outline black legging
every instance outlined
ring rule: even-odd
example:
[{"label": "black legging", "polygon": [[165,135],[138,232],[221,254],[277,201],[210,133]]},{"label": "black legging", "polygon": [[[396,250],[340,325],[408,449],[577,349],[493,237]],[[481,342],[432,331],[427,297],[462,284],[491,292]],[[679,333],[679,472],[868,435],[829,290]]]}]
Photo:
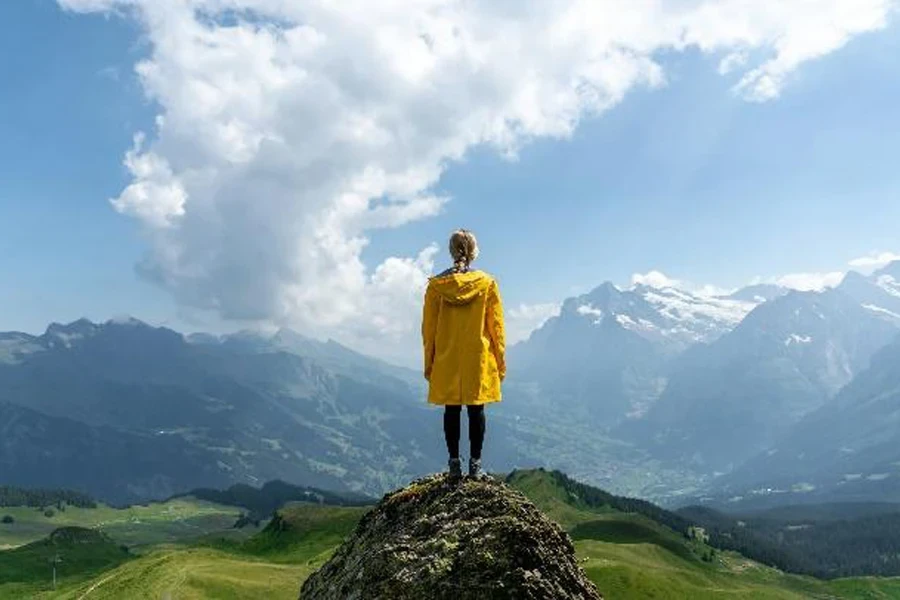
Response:
[{"label": "black legging", "polygon": [[[481,459],[486,423],[483,405],[467,405],[469,428],[470,451],[472,459]],[[461,423],[461,406],[447,405],[445,409],[443,421],[446,444],[451,458],[459,458],[459,447]]]}]

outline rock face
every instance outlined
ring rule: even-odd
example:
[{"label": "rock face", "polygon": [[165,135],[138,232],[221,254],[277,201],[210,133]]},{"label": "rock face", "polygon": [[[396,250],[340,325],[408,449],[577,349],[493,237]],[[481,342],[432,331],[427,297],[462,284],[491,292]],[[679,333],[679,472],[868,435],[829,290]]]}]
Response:
[{"label": "rock face", "polygon": [[565,532],[547,518],[521,494],[498,481],[465,479],[455,484],[444,475],[434,475],[416,481],[407,487],[388,495],[362,519],[355,531],[324,566],[305,581],[300,594],[301,600],[440,599],[600,599],[599,593],[577,564],[572,543]]}]

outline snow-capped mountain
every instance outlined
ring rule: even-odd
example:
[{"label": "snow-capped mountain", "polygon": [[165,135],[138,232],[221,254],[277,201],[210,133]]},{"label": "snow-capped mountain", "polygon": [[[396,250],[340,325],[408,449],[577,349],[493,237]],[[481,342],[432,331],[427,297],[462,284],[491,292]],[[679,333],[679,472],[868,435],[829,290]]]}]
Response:
[{"label": "snow-capped mountain", "polygon": [[588,293],[565,301],[559,315],[549,320],[526,340],[510,350],[511,379],[516,382],[529,382],[539,387],[539,395],[603,426],[613,426],[627,417],[639,417],[653,404],[665,387],[668,374],[667,367],[671,359],[695,344],[712,342],[735,327],[759,302],[724,297],[706,297],[672,287],[656,287],[637,285],[629,289],[620,289],[608,281]]},{"label": "snow-capped mountain", "polygon": [[652,439],[662,456],[675,457],[712,470],[727,470],[769,447],[796,422],[824,405],[858,373],[866,369],[873,354],[890,342],[899,332],[894,325],[860,306],[858,302],[841,291],[832,289],[821,292],[793,292],[766,303],[753,310],[736,328],[710,345],[700,345],[691,349],[673,363],[667,388],[648,415],[643,428],[645,440]]},{"label": "snow-capped mountain", "polygon": [[758,292],[736,293],[730,296],[703,296],[673,287],[654,287],[646,285],[636,285],[629,289],[621,289],[607,282],[588,293],[565,301],[559,315],[546,323],[544,327],[554,328],[554,320],[572,320],[586,327],[597,326],[608,320],[615,321],[619,326],[661,346],[666,352],[679,352],[698,342],[710,343],[735,327],[754,307],[775,295],[770,289],[765,296]]},{"label": "snow-capped mountain", "polygon": [[787,294],[791,290],[776,284],[760,283],[762,284],[753,284],[740,289],[727,296],[729,299],[760,304]]},{"label": "snow-capped mountain", "polygon": [[766,299],[758,295],[748,300],[731,297],[720,297],[702,296],[671,287],[657,288],[640,285],[625,293],[635,294],[652,307],[657,317],[649,323],[634,323],[627,313],[617,313],[615,317],[624,326],[644,335],[650,339],[655,338],[677,350],[682,350],[698,342],[710,343],[739,324],[750,311]]},{"label": "snow-capped mountain", "polygon": [[900,323],[900,260],[888,265],[870,276],[865,276],[856,272],[851,272],[847,274],[838,289],[856,300],[867,310],[879,317],[895,323]]}]

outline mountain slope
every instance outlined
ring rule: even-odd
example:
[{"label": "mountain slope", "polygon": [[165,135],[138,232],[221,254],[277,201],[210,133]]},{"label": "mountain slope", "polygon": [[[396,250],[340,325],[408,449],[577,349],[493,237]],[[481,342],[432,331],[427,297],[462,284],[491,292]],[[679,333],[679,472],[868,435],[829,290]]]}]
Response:
[{"label": "mountain slope", "polygon": [[[0,553],[0,585],[0,591],[4,588],[16,590],[15,585],[26,589],[33,584],[46,582],[51,562],[56,562],[58,574],[62,578],[83,578],[97,572],[117,566],[131,558],[129,552],[115,543],[99,531],[77,527],[67,527],[58,529],[45,539]],[[24,592],[21,597],[27,597]]]},{"label": "mountain slope", "polygon": [[[377,493],[419,470],[444,462],[438,424],[410,383],[377,371],[382,366],[372,359],[369,370],[363,369],[364,357],[344,369],[328,368],[311,359],[268,345],[251,348],[240,344],[190,342],[172,330],[151,327],[134,320],[96,324],[83,320],[67,325],[52,324],[43,336],[6,335],[0,360],[0,402],[31,411],[18,418],[15,436],[5,437],[7,463],[11,464],[15,455],[16,483],[53,486],[75,484],[108,500],[119,501],[168,496],[200,485],[221,487],[231,482],[252,483],[280,478],[328,489],[356,489]],[[101,464],[135,458],[134,470],[158,473],[157,480],[145,481],[120,469],[123,485],[118,493],[92,475],[86,459],[59,462],[69,466],[53,471],[36,467],[45,445],[58,449],[56,456],[77,455],[84,444]],[[64,435],[49,435],[43,428],[44,416],[56,418],[54,428],[74,428]],[[132,451],[115,450],[126,440],[136,448]],[[421,426],[431,422],[433,431]],[[116,451],[105,459],[99,455]]]},{"label": "mountain slope", "polygon": [[900,261],[895,261],[869,276],[865,276],[855,272],[849,272],[838,287],[838,289],[853,298],[869,311],[878,316],[896,324],[900,324]]},{"label": "mountain slope", "polygon": [[630,434],[655,446],[660,456],[670,457],[707,471],[728,470],[771,446],[796,422],[822,406],[844,385],[867,366],[871,356],[897,334],[897,329],[890,323],[872,314],[840,291],[830,290],[822,293],[793,292],[759,306],[732,331],[711,344],[698,346],[688,351],[673,364],[671,377],[665,392],[642,424]]},{"label": "mountain slope", "polygon": [[851,504],[846,509],[842,503],[817,506],[794,506],[783,509],[749,513],[727,514],[703,507],[694,506],[678,510],[679,514],[703,526],[714,545],[735,550],[758,561],[775,565],[784,570],[829,579],[840,577],[867,575],[900,575],[900,507],[896,505],[877,505]]},{"label": "mountain slope", "polygon": [[32,487],[66,487],[83,490],[121,503],[150,496],[171,494],[201,482],[211,486],[224,484],[229,479],[216,466],[217,457],[214,453],[192,445],[181,438],[168,438],[89,425],[71,419],[47,416],[29,409],[7,403],[0,403],[0,473],[5,484]]},{"label": "mountain slope", "polygon": [[870,367],[842,390],[832,402],[806,417],[791,430],[775,448],[751,461],[721,483],[725,493],[744,493],[753,488],[776,489],[794,497],[816,502],[824,499],[900,501],[900,372],[900,338],[873,356]]},{"label": "mountain slope", "polygon": [[653,404],[665,386],[668,360],[697,342],[714,340],[735,326],[756,304],[728,298],[703,298],[675,288],[657,288],[641,285],[624,291],[608,282],[586,294],[566,300],[558,316],[550,319],[527,340],[510,349],[510,380],[539,386],[534,394],[561,407],[574,418],[608,428],[628,417],[640,416]]}]

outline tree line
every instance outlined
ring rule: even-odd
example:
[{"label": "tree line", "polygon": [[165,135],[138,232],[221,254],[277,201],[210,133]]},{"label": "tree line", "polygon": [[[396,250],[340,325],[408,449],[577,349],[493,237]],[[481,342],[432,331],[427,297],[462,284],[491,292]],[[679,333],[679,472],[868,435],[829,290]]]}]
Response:
[{"label": "tree line", "polygon": [[864,576],[900,576],[900,512],[858,515],[849,513],[846,519],[835,519],[794,517],[790,519],[766,516],[735,517],[704,507],[690,507],[672,512],[645,500],[618,496],[576,481],[558,471],[550,471],[550,475],[556,484],[567,493],[573,501],[589,508],[607,507],[623,512],[640,514],[690,538],[698,538],[697,527],[702,527],[702,540],[714,548],[735,551],[757,562],[789,572],[827,579]]},{"label": "tree line", "polygon": [[351,492],[333,492],[302,486],[293,485],[279,480],[266,482],[260,489],[244,484],[236,484],[224,490],[205,488],[196,489],[186,494],[202,500],[244,508],[249,512],[241,518],[254,522],[270,517],[275,511],[289,502],[303,502],[339,506],[367,506],[375,504],[375,500],[364,495]]},{"label": "tree line", "polygon": [[862,576],[900,576],[900,513],[890,513],[837,520],[795,519],[789,520],[761,517],[736,517],[701,507],[689,507],[678,512],[705,526],[713,546],[738,552],[756,561],[794,573],[805,574],[825,579]]},{"label": "tree line", "polygon": [[27,489],[11,486],[0,486],[0,506],[16,506],[41,507],[69,505],[84,508],[97,508],[97,502],[89,495],[76,491],[61,489]]},{"label": "tree line", "polygon": [[675,513],[662,508],[646,500],[613,495],[603,490],[576,481],[559,471],[550,471],[549,475],[558,486],[566,492],[576,501],[589,508],[598,508],[609,507],[620,512],[640,514],[677,532],[689,537],[691,528],[695,523]]}]

